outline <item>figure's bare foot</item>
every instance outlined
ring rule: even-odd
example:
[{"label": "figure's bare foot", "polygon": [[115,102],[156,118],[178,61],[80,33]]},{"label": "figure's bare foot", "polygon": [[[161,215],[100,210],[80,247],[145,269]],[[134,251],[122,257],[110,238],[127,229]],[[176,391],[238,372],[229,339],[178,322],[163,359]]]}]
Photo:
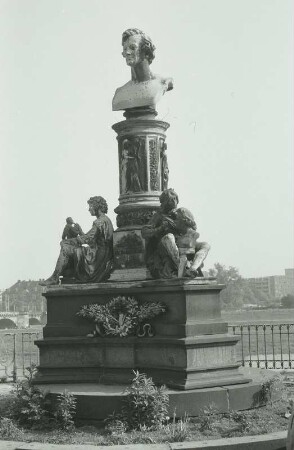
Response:
[{"label": "figure's bare foot", "polygon": [[196,270],[191,267],[185,270],[184,276],[188,278],[195,278],[197,275],[197,268]]}]

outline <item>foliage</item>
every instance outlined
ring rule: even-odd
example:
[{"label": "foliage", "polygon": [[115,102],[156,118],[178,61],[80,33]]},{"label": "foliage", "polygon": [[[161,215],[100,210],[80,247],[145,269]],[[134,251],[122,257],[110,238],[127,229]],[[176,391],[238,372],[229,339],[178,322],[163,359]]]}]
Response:
[{"label": "foliage", "polygon": [[172,422],[165,425],[162,428],[163,431],[171,441],[172,442],[182,442],[186,440],[190,437],[190,432],[189,425],[190,421],[189,416],[185,413],[184,417],[179,419],[180,420],[176,420],[176,415],[174,412]]},{"label": "foliage", "polygon": [[218,283],[227,285],[233,282],[239,281],[241,280],[241,276],[239,273],[238,269],[230,265],[227,269],[226,266],[219,263],[215,263],[213,268],[209,270],[209,276],[213,276],[217,278]]},{"label": "foliage", "polygon": [[0,377],[0,383],[6,383],[8,378],[6,375],[4,375]]},{"label": "foliage", "polygon": [[291,295],[289,294],[281,298],[281,301],[282,307],[287,308],[294,308],[294,295]]},{"label": "foliage", "polygon": [[24,435],[23,431],[20,429],[18,427],[14,422],[12,419],[4,417],[0,419],[0,438],[3,439],[18,440],[22,440]]},{"label": "foliage", "polygon": [[242,434],[244,434],[249,431],[251,424],[251,423],[247,415],[243,412],[232,410],[230,411],[226,415],[229,419],[230,422],[233,422],[233,427],[227,430],[224,428],[222,431],[222,435],[225,437],[230,437],[234,435],[234,433],[238,432]]},{"label": "foliage", "polygon": [[262,383],[260,394],[260,401],[263,403],[270,403],[272,407],[275,395],[277,395],[277,397],[283,397],[285,389],[284,382],[283,384],[283,379],[280,375],[276,375],[276,376],[269,378]]},{"label": "foliage", "polygon": [[230,309],[232,307],[241,307],[243,303],[242,288],[242,284],[241,277],[237,268],[231,266],[227,268],[226,266],[219,263],[215,263],[213,268],[209,270],[209,275],[217,278],[217,282],[221,284],[225,284],[226,288],[221,291],[221,300],[224,308]]},{"label": "foliage", "polygon": [[214,403],[210,403],[201,410],[199,417],[199,423],[200,427],[199,428],[201,432],[205,432],[210,431],[213,429],[214,422],[219,412],[215,404]]},{"label": "foliage", "polygon": [[18,424],[29,428],[33,426],[43,426],[48,423],[49,418],[48,414],[46,394],[31,383],[37,371],[36,365],[32,365],[31,367],[26,368],[27,372],[25,381],[18,381],[13,390],[14,398],[11,404],[10,415]]},{"label": "foliage", "polygon": [[135,376],[130,386],[125,391],[121,412],[117,414],[115,413],[107,419],[106,423],[109,430],[118,425],[128,430],[157,429],[167,420],[167,413],[169,401],[169,398],[164,386],[158,387],[155,386],[151,378],[149,378],[144,374],[134,371]]},{"label": "foliage", "polygon": [[76,400],[73,394],[65,390],[65,391],[57,396],[57,400],[56,409],[54,413],[54,416],[56,420],[58,427],[64,430],[69,430],[73,429],[74,425],[74,418],[76,411]]},{"label": "foliage", "polygon": [[37,370],[36,365],[33,364],[31,367],[26,368],[25,380],[17,382],[12,392],[13,394],[8,414],[10,418],[14,420],[17,424],[26,428],[35,428],[39,429],[50,428],[68,430],[72,429],[74,425],[74,417],[76,406],[76,401],[73,394],[65,391],[57,396],[57,402],[51,402],[47,394],[33,384],[33,380]]},{"label": "foliage", "polygon": [[[142,448],[146,444],[154,444],[174,442],[178,439],[174,436],[178,436],[180,442],[180,430],[177,435],[177,428],[174,428],[173,436],[169,431],[175,422],[175,427],[181,428],[181,422],[185,422],[184,418],[177,421],[172,421],[166,425],[162,425],[157,430],[151,430],[141,426],[139,430],[127,432],[117,429],[107,433],[92,426],[86,426],[77,428],[69,432],[57,429],[47,429],[43,430],[23,429],[23,436],[12,438],[7,437],[2,439],[12,439],[30,442],[45,442],[53,444],[66,444],[68,448],[75,445],[82,444],[91,444],[100,446],[140,444]],[[201,432],[199,429],[199,417],[191,417],[189,423],[187,423],[187,438],[184,440],[191,440],[195,441],[200,440],[215,439],[227,437],[264,434],[278,431],[287,430],[288,420],[285,415],[285,408],[287,403],[282,399],[274,402],[272,407],[269,403],[263,407],[240,412],[231,411],[228,413],[212,415],[210,427],[213,430]],[[0,396],[0,407],[5,399],[11,397],[6,395]],[[288,395],[293,395],[293,388],[288,386]],[[153,445],[154,449],[161,446]],[[247,429],[246,421],[250,428]],[[292,376],[288,372],[287,377]]]},{"label": "foliage", "polygon": [[124,337],[134,335],[140,325],[162,313],[165,312],[166,308],[162,303],[156,302],[146,302],[140,305],[137,300],[132,297],[119,296],[111,300],[104,305],[96,304],[84,305],[77,314],[82,317],[95,322],[101,335],[117,336]]},{"label": "foliage", "polygon": [[265,293],[249,286],[248,282],[242,278],[237,268],[232,266],[227,267],[219,263],[215,263],[213,268],[209,270],[209,275],[217,278],[217,282],[221,284],[225,284],[226,288],[222,290],[220,295],[223,306],[226,309],[232,309],[241,308],[245,304],[249,304],[268,305],[273,299],[271,298]]},{"label": "foliage", "polygon": [[105,427],[106,431],[112,435],[119,436],[123,434],[127,431],[128,426],[125,420],[119,415],[114,412],[108,416],[105,420]]}]

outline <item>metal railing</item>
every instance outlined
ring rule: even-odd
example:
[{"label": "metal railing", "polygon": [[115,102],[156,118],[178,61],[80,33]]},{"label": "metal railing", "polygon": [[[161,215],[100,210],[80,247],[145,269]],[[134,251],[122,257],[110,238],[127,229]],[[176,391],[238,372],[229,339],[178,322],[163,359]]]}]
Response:
[{"label": "metal railing", "polygon": [[17,378],[23,378],[26,367],[30,367],[32,363],[39,364],[39,353],[38,348],[34,345],[34,341],[42,337],[42,331],[30,331],[17,330],[13,331],[0,331],[0,381],[16,381]]},{"label": "metal railing", "polygon": [[294,368],[294,323],[287,324],[251,324],[229,325],[229,333],[240,336],[240,341],[237,345],[237,357],[243,366],[271,369],[289,369]]}]

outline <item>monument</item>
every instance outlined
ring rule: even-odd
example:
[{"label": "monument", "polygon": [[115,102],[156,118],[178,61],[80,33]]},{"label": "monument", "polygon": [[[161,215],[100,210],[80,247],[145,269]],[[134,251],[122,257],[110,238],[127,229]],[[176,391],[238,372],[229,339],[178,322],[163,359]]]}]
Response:
[{"label": "monument", "polygon": [[107,205],[103,197],[93,197],[88,201],[90,213],[96,217],[91,230],[84,235],[81,229],[77,235],[61,241],[61,251],[53,275],[45,281],[48,322],[44,329],[44,338],[36,342],[40,351],[39,375],[35,383],[49,384],[52,393],[57,383],[69,384],[80,399],[79,417],[84,420],[102,419],[116,408],[122,396],[123,388],[133,377],[133,370],[144,372],[158,384],[165,384],[169,389],[171,408],[177,407],[177,414],[196,414],[201,406],[214,402],[223,412],[234,405],[234,409],[245,409],[247,404],[238,394],[245,389],[250,399],[259,388],[251,383],[239,370],[240,365],[236,360],[236,346],[240,337],[228,334],[228,324],[221,319],[220,291],[225,287],[212,278],[203,277],[202,268],[210,247],[206,242],[200,242],[194,215],[186,208],[178,207],[179,195],[168,186],[169,172],[167,157],[166,131],[170,124],[156,119],[156,105],[164,94],[174,88],[172,79],[153,74],[150,69],[156,47],[145,33],[137,29],[127,29],[122,36],[123,56],[131,69],[131,80],[116,90],[112,105],[114,111],[123,110],[125,119],[112,126],[117,135],[119,163],[119,204],[115,210],[117,214],[117,229],[113,232],[111,223],[106,215]]}]

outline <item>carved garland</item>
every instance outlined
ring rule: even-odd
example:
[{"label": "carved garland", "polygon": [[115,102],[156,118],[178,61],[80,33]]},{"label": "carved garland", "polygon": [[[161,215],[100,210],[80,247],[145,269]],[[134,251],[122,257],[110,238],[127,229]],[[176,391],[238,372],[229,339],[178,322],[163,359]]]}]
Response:
[{"label": "carved garland", "polygon": [[145,302],[141,304],[133,297],[118,296],[109,301],[104,305],[100,304],[83,305],[77,315],[95,323],[95,331],[89,335],[89,337],[100,336],[102,337],[111,336],[121,337],[134,336],[142,337],[147,336],[151,337],[155,334],[153,326],[148,322],[158,315],[166,312],[166,306],[159,302]]}]

